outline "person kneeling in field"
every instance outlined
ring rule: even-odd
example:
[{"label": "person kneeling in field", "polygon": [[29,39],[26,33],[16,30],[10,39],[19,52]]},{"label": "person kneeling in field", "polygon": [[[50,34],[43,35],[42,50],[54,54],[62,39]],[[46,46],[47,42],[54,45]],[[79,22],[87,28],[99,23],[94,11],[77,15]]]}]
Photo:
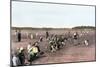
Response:
[{"label": "person kneeling in field", "polygon": [[43,41],[43,37],[42,36],[39,38],[39,42],[42,42]]},{"label": "person kneeling in field", "polygon": [[32,43],[30,41],[27,46],[27,50],[28,50],[32,47]]},{"label": "person kneeling in field", "polygon": [[79,36],[77,32],[75,32],[73,37],[76,41],[77,40]]},{"label": "person kneeling in field", "polygon": [[84,43],[87,47],[89,44],[89,40],[84,40]]},{"label": "person kneeling in field", "polygon": [[12,59],[12,66],[17,67],[15,66],[20,66],[21,64],[20,60],[18,56],[18,53],[16,52],[14,52]]},{"label": "person kneeling in field", "polygon": [[38,54],[40,51],[39,47],[37,47],[37,44],[33,44],[28,50],[28,60],[30,63],[31,65],[32,63],[32,61],[36,59],[38,56]]},{"label": "person kneeling in field", "polygon": [[22,47],[21,46],[18,52],[18,55],[21,65],[25,65],[25,59],[24,48]]}]

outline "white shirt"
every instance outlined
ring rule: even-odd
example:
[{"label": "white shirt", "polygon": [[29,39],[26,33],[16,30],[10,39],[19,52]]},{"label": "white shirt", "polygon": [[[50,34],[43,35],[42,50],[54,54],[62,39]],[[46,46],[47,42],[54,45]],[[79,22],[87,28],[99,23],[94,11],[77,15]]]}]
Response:
[{"label": "white shirt", "polygon": [[13,66],[17,66],[20,65],[20,61],[18,57],[15,56],[12,58]]},{"label": "white shirt", "polygon": [[30,46],[32,45],[28,44],[27,49],[28,50],[32,47]]}]

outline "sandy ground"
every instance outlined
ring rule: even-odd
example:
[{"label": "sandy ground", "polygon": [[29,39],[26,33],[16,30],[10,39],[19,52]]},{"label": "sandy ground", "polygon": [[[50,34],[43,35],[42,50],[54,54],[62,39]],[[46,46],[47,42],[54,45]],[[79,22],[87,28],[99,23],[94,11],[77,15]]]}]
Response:
[{"label": "sandy ground", "polygon": [[[96,46],[95,41],[95,31],[91,33],[86,34],[88,35],[84,35],[79,39],[81,40],[85,38],[89,39],[89,44],[90,45],[86,46],[83,44],[78,45],[74,45],[68,42],[66,42],[66,45],[64,47],[57,51],[52,53],[53,52],[48,51],[48,48],[47,50],[48,43],[45,38],[42,40],[44,41],[39,44],[41,51],[45,52],[44,55],[39,58],[35,60],[34,60],[32,64],[41,64],[54,63],[58,63],[67,62],[65,63],[69,62],[73,62],[88,61],[95,61],[96,60],[95,57],[95,44]],[[27,46],[29,42],[34,42],[38,39],[29,40],[31,39],[22,39],[22,41],[20,42],[16,42],[15,36],[13,39],[12,37],[12,43],[11,47],[12,51],[16,49],[17,49],[17,48],[22,46],[26,49]]]}]

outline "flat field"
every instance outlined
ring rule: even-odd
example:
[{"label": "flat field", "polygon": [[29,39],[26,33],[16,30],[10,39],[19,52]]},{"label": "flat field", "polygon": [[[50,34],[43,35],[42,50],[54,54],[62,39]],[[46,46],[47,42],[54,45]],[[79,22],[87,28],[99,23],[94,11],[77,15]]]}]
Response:
[{"label": "flat field", "polygon": [[[73,41],[69,40],[71,41],[66,41],[66,45],[59,50],[58,50],[55,52],[50,52],[47,47],[48,47],[48,42],[45,37],[45,34],[46,30],[39,30],[25,29],[21,30],[22,37],[22,41],[21,42],[17,42],[16,36],[15,34],[15,30],[13,29],[11,33],[11,53],[18,48],[22,46],[22,48],[23,46],[25,50],[26,49],[29,42],[35,43],[33,42],[38,41],[40,36],[43,36],[43,41],[39,43],[40,50],[44,52],[44,55],[37,59],[32,62],[33,66],[35,64],[42,64],[61,63],[74,62],[89,61],[95,61],[96,59],[95,54],[96,56],[96,50],[95,52],[96,47],[96,43],[95,39],[96,41],[95,36],[96,38],[95,30],[91,30],[85,29],[86,30],[79,29],[81,30],[77,29],[79,30],[63,29],[56,29],[48,30],[48,31],[50,35],[54,34],[61,35],[65,35],[65,33],[67,37],[68,34],[67,34],[70,30],[70,35],[73,35],[74,32],[78,32],[79,36],[80,36],[78,40],[76,41],[81,43],[78,45],[74,45]],[[83,39],[88,39],[89,41],[89,45],[87,46],[82,43],[85,40]],[[27,35],[27,34],[31,33],[33,34],[33,39],[28,38]],[[38,33],[38,34],[37,38],[36,35],[34,34]],[[27,64],[28,64],[27,60],[26,63]]]}]

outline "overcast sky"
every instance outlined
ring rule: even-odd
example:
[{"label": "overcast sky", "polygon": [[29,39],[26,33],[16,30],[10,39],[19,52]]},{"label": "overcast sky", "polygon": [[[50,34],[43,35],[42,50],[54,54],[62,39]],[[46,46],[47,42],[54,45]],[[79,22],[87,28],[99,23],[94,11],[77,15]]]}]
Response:
[{"label": "overcast sky", "polygon": [[23,2],[13,1],[12,4],[12,26],[21,27],[49,27],[60,28],[64,28],[78,26],[95,26],[95,7],[91,6],[83,6],[71,5],[67,5],[53,4],[41,3],[27,2]]}]

